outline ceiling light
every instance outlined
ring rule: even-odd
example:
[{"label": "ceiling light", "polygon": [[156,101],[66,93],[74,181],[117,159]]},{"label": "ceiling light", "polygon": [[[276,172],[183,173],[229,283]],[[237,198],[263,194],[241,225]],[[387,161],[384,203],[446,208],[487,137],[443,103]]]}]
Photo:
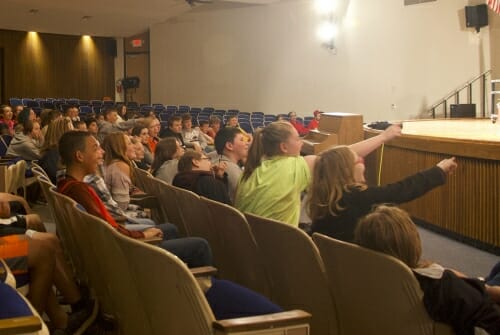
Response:
[{"label": "ceiling light", "polygon": [[320,25],[317,30],[317,36],[320,40],[320,41],[325,43],[331,41],[336,36],[337,32],[337,27],[333,23],[328,21],[323,21]]},{"label": "ceiling light", "polygon": [[39,10],[37,9],[30,9],[28,12],[28,13],[33,15],[38,14]]},{"label": "ceiling light", "polygon": [[87,16],[82,16],[81,20],[83,21],[87,21],[93,17],[91,16],[85,15]]}]

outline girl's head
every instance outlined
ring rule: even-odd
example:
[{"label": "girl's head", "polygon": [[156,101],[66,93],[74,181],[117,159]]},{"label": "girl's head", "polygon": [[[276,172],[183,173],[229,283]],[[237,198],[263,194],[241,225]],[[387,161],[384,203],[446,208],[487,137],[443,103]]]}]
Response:
[{"label": "girl's head", "polygon": [[13,114],[12,109],[10,106],[6,105],[2,105],[1,107],[0,105],[0,119],[2,119],[8,121],[12,120],[13,118]]},{"label": "girl's head", "polygon": [[164,162],[174,159],[179,159],[184,153],[184,149],[180,145],[178,141],[173,137],[168,137],[159,141],[157,145],[156,144],[154,159],[151,167],[153,174],[162,166]]},{"label": "girl's head", "polygon": [[186,172],[195,170],[200,171],[212,171],[212,167],[210,159],[202,153],[195,151],[188,151],[179,159],[178,168],[178,172]]},{"label": "girl's head", "polygon": [[361,246],[390,255],[400,260],[411,268],[418,268],[422,252],[421,240],[417,229],[407,212],[399,208],[385,205],[380,205],[369,214],[360,220],[355,231],[355,242]]},{"label": "girl's head", "polygon": [[139,139],[138,139],[134,137],[130,137],[130,139],[134,147],[135,151],[135,161],[140,161],[144,159],[145,155],[145,151],[144,146]]},{"label": "girl's head", "polygon": [[50,149],[57,148],[59,141],[63,134],[69,131],[74,129],[72,121],[69,117],[61,117],[56,119],[49,123],[45,137],[43,146],[42,151],[43,152]]},{"label": "girl's head", "polygon": [[250,147],[248,157],[243,175],[243,179],[247,179],[260,164],[264,157],[283,156],[299,156],[303,143],[296,130],[290,123],[282,121],[270,123],[267,127],[258,129],[254,134],[254,139]]},{"label": "girl's head", "polygon": [[132,135],[140,139],[140,142],[143,144],[149,144],[149,138],[150,140],[149,132],[147,127],[140,125],[142,126],[137,126],[132,129]]},{"label": "girl's head", "polygon": [[359,156],[347,146],[337,146],[319,154],[315,162],[312,177],[312,181],[308,192],[310,196],[308,200],[307,206],[310,216],[313,221],[324,217],[329,214],[335,216],[343,209],[339,204],[344,192],[349,191],[352,187],[365,188],[364,181],[364,166],[362,158]]},{"label": "girl's head", "polygon": [[105,164],[108,165],[115,161],[122,161],[130,165],[131,160],[135,159],[135,149],[133,145],[128,136],[121,132],[115,132],[117,133],[112,133],[106,136],[103,143],[103,149],[105,152]]}]

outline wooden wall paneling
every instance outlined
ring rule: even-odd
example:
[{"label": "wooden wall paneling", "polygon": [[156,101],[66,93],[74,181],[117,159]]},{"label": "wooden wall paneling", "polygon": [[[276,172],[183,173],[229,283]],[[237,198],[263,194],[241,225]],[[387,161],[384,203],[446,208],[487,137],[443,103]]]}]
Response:
[{"label": "wooden wall paneling", "polygon": [[3,100],[13,97],[72,97],[84,99],[100,99],[104,96],[113,96],[114,88],[114,57],[107,51],[106,44],[109,38],[93,37],[87,40],[79,36],[75,36],[48,34],[38,34],[31,36],[26,32],[0,30],[0,47],[5,49],[5,70],[4,75],[5,83]]},{"label": "wooden wall paneling", "polygon": [[[433,166],[443,159],[455,155],[459,166],[455,174],[448,177],[447,183],[418,199],[401,206],[414,216],[453,233],[500,248],[500,160],[497,153],[490,150],[475,150],[473,146],[482,144],[463,140],[461,144],[452,142],[468,155],[474,151],[481,157],[469,157],[456,155],[454,147],[451,154],[442,149],[450,148],[450,143],[443,143],[444,139],[437,139],[406,136],[386,144],[383,151],[381,179],[383,184],[394,182],[419,171]],[[367,171],[379,171],[377,163],[381,150],[367,158]],[[374,184],[376,172],[369,174],[369,182]],[[432,148],[432,152],[426,151],[425,148]]]}]

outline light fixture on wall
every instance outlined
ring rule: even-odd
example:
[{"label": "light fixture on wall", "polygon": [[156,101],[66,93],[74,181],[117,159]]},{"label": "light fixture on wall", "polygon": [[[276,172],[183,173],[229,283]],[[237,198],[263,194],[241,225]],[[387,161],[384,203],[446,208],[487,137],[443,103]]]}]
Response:
[{"label": "light fixture on wall", "polygon": [[335,46],[334,41],[337,35],[338,31],[337,25],[332,17],[328,18],[330,19],[323,20],[318,27],[316,33],[317,37],[324,47],[330,50],[334,50]]},{"label": "light fixture on wall", "polygon": [[349,0],[314,0],[314,8],[320,18],[320,22],[316,30],[316,34],[323,47],[334,53],[336,53],[335,41],[337,37],[341,20],[345,15],[350,2]]}]

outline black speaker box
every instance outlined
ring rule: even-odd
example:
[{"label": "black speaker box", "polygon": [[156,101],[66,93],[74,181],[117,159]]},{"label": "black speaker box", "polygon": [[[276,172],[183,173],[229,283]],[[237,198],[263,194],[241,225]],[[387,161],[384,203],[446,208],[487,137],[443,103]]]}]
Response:
[{"label": "black speaker box", "polygon": [[139,87],[140,82],[140,78],[136,76],[132,77],[127,77],[122,79],[122,85],[124,89],[137,88]]},{"label": "black speaker box", "polygon": [[475,118],[476,116],[476,105],[474,104],[451,104],[450,107],[450,117],[453,118]]},{"label": "black speaker box", "polygon": [[475,27],[479,31],[479,27],[483,27],[488,25],[488,8],[486,4],[483,4],[475,6],[465,6],[466,22],[466,27]]}]

